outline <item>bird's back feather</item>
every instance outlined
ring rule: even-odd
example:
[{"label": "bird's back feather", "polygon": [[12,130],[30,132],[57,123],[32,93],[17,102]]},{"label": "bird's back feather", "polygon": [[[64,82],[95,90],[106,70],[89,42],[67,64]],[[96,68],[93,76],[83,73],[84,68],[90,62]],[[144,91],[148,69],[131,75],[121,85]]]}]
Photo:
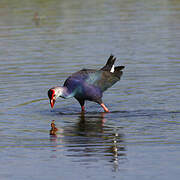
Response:
[{"label": "bird's back feather", "polygon": [[71,80],[71,87],[77,85],[84,85],[87,83],[88,85],[92,85],[97,87],[103,92],[109,88],[118,81],[119,81],[121,76],[122,76],[122,71],[117,71],[116,67],[115,66],[115,71],[116,72],[112,73],[108,71],[99,70],[87,69],[83,69],[71,75],[66,81],[64,85],[67,86],[68,80]]},{"label": "bird's back feather", "polygon": [[[72,94],[76,97],[81,97],[85,99],[90,96],[95,96],[91,98],[97,97],[101,98],[103,92],[109,88],[113,85],[118,81],[119,81],[123,73],[121,70],[125,67],[123,66],[119,66],[115,67],[114,66],[114,63],[116,59],[115,57],[111,55],[108,60],[105,66],[99,70],[89,69],[83,69],[79,71],[74,73],[69,77],[67,79],[64,84],[64,86],[66,86],[71,94]],[[115,68],[114,69],[114,71],[112,73],[111,71],[113,67]]]}]

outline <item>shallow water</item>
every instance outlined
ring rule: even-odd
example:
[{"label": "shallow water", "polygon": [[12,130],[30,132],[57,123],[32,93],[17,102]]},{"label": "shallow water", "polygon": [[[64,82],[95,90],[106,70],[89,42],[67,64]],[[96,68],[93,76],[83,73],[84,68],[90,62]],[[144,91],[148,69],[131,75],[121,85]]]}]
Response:
[{"label": "shallow water", "polygon": [[[84,1],[80,0],[42,1],[37,0],[27,1],[18,1],[3,0],[0,7],[0,129],[0,150],[1,154],[0,173],[0,179],[23,179],[63,179],[132,179],[176,179],[180,176],[179,169],[180,160],[179,156],[180,140],[180,101],[179,97],[180,85],[180,54],[179,50],[180,28],[180,2],[176,0],[139,1],[133,0],[115,0],[111,1],[101,0]],[[47,90],[54,85],[62,85],[67,76],[82,68],[101,68],[111,53],[117,57],[117,64],[126,65],[122,79],[104,94],[104,102],[112,113],[103,113],[101,107],[95,103],[87,102],[85,114],[81,114],[79,104],[73,99],[60,99],[55,103],[55,108],[51,111],[47,95]],[[57,136],[49,137],[50,124],[53,119],[59,129]],[[39,18],[33,18],[37,11]]]}]

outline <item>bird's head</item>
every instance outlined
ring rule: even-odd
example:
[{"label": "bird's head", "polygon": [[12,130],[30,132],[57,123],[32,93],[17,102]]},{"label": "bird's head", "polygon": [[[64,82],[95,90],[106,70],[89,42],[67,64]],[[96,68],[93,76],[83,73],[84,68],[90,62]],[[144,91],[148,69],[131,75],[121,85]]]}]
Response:
[{"label": "bird's head", "polygon": [[60,96],[63,97],[64,92],[64,88],[62,87],[54,87],[48,90],[48,95],[50,102],[51,108],[53,108],[57,98]]},{"label": "bird's head", "polygon": [[48,90],[48,95],[50,102],[51,108],[53,108],[56,100],[56,92],[54,88],[52,88]]}]

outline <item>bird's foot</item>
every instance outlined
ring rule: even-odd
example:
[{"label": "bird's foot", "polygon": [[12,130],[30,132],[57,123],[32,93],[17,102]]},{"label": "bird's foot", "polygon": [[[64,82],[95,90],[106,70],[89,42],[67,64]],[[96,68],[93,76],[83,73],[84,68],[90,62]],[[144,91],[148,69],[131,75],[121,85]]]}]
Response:
[{"label": "bird's foot", "polygon": [[106,106],[102,103],[100,104],[102,108],[103,108],[105,112],[110,112]]}]

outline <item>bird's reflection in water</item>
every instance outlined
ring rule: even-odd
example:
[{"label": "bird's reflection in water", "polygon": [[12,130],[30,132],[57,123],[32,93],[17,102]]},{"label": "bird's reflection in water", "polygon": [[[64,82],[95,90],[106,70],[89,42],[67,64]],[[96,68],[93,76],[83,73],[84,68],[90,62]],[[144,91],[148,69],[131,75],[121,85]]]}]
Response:
[{"label": "bird's reflection in water", "polygon": [[113,165],[113,171],[117,171],[119,168],[119,162],[126,157],[125,149],[123,141],[123,134],[120,132],[121,128],[114,127],[106,123],[106,113],[94,114],[87,114],[81,113],[78,118],[78,122],[76,120],[69,122],[64,126],[63,130],[63,134],[61,137],[57,137],[56,141],[58,149],[61,141],[62,145],[66,148],[66,155],[73,158],[73,161],[79,162],[83,164],[87,164],[91,162],[97,162],[99,159],[104,160]]},{"label": "bird's reflection in water", "polygon": [[106,152],[109,152],[110,153],[109,157],[110,156],[112,157],[110,161],[113,163],[113,171],[118,171],[119,169],[119,163],[120,159],[122,164],[123,160],[123,158],[124,160],[126,155],[125,152],[125,147],[124,147],[122,138],[123,138],[122,134],[119,135],[118,132],[119,131],[115,129],[114,131],[115,131],[113,135],[112,133],[112,143],[110,143],[110,145]]},{"label": "bird's reflection in water", "polygon": [[76,130],[77,135],[84,136],[88,137],[88,136],[99,135],[103,133],[103,128],[105,121],[106,121],[105,116],[106,113],[102,112],[104,113],[100,113],[100,117],[99,115],[93,115],[85,116],[85,114],[83,113],[81,113],[78,119],[79,119],[78,123],[74,126],[75,129],[73,130]]}]

